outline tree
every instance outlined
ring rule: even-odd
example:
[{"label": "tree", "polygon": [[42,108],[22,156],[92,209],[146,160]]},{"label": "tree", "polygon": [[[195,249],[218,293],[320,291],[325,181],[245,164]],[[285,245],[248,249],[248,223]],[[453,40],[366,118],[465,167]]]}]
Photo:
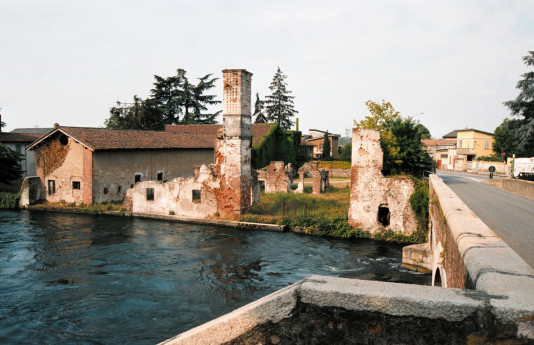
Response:
[{"label": "tree", "polygon": [[259,97],[259,93],[257,91],[256,95],[256,99],[254,107],[254,112],[253,116],[255,116],[255,123],[266,123],[267,119],[264,113],[264,101],[261,101]]},{"label": "tree", "polygon": [[22,155],[12,150],[6,146],[0,143],[0,182],[8,184],[12,181],[21,178],[23,173],[20,163],[22,159]]},{"label": "tree", "polygon": [[130,105],[124,105],[117,101],[117,106],[110,109],[111,117],[105,121],[106,128],[123,129],[160,130],[163,130],[165,125],[160,108],[158,108],[153,99],[143,100],[134,95],[134,103]]},{"label": "tree", "polygon": [[324,134],[323,149],[323,159],[326,160],[330,160],[331,158],[331,147],[329,135],[328,131]]},{"label": "tree", "polygon": [[338,156],[338,160],[343,161],[351,162],[352,152],[352,142],[346,142],[341,148],[340,152]]},{"label": "tree", "polygon": [[[511,112],[512,116],[521,117],[517,120],[509,120],[505,125],[504,121],[498,128],[504,125],[501,129],[507,134],[502,138],[496,139],[496,145],[494,149],[501,149],[507,146],[506,142],[512,142],[516,144],[515,151],[509,153],[515,153],[521,156],[534,156],[534,71],[530,71],[522,75],[523,79],[517,83],[516,88],[520,90],[519,95],[513,100],[503,103]],[[534,66],[534,51],[529,51],[529,55],[523,57],[523,60],[527,66]]]},{"label": "tree", "polygon": [[145,129],[162,130],[166,124],[215,123],[220,111],[213,113],[206,113],[208,106],[220,103],[214,96],[205,93],[216,85],[214,85],[218,78],[211,78],[211,73],[201,77],[196,85],[190,83],[186,75],[186,70],[178,69],[176,75],[165,78],[155,75],[154,87],[151,91],[151,97],[144,100],[134,95],[134,103],[122,106],[121,102],[117,102],[117,106],[110,109],[111,116],[104,124],[109,128],[136,129]]},{"label": "tree", "polygon": [[371,114],[360,121],[355,123],[358,127],[380,130],[380,142],[383,153],[383,167],[382,171],[384,175],[403,174],[409,174],[418,177],[422,176],[424,171],[432,169],[432,160],[426,152],[421,140],[424,133],[421,129],[419,122],[411,117],[403,118],[397,110],[388,102],[382,101],[382,105],[372,101],[367,101],[366,104]]},{"label": "tree", "polygon": [[369,100],[365,103],[371,115],[367,115],[364,119],[358,122],[355,122],[355,125],[362,128],[377,129],[382,129],[386,120],[390,119],[393,120],[400,117],[400,113],[394,109],[390,102],[382,100],[382,104],[379,104],[373,101]]},{"label": "tree", "polygon": [[504,119],[502,123],[494,130],[494,140],[492,150],[499,156],[504,152],[506,156],[510,156],[514,153],[518,153],[517,145],[518,139],[516,138],[516,134],[517,128],[521,126],[521,120],[517,119]]},{"label": "tree", "polygon": [[272,92],[272,94],[267,96],[265,102],[266,106],[267,120],[270,122],[277,122],[282,129],[290,129],[293,125],[292,117],[299,112],[294,109],[293,100],[295,96],[290,96],[291,91],[287,90],[285,79],[287,78],[278,67],[277,71],[274,76],[269,88]]}]

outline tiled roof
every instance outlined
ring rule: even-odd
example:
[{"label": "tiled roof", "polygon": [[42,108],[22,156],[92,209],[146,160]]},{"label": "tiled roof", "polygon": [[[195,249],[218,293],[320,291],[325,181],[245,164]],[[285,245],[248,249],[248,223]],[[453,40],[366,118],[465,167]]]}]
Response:
[{"label": "tiled roof", "polygon": [[43,134],[27,133],[22,133],[4,132],[0,132],[0,142],[4,143],[13,142],[11,143],[20,142],[24,142],[29,143],[33,142],[43,136]]},{"label": "tiled roof", "polygon": [[[165,125],[165,132],[188,133],[192,134],[195,133],[201,133],[210,134],[214,136],[216,135],[218,130],[224,126],[221,124],[192,124],[190,125]],[[252,146],[257,146],[261,140],[275,125],[274,123],[261,123],[259,124],[251,124],[251,129],[253,140]]]},{"label": "tiled roof", "polygon": [[454,130],[444,135],[443,136],[444,139],[451,138],[457,138],[457,130]]},{"label": "tiled roof", "polygon": [[133,130],[120,130],[100,128],[68,127],[58,127],[30,146],[30,150],[46,139],[58,132],[63,133],[83,145],[92,150],[137,149],[174,149],[179,148],[202,149],[209,149],[214,147],[215,138],[213,134],[199,133],[182,133],[159,131]]},{"label": "tiled roof", "polygon": [[429,146],[438,146],[453,145],[456,143],[456,139],[424,139],[423,138],[422,143],[428,147]]},{"label": "tiled roof", "polygon": [[[182,125],[166,126],[166,131],[128,130],[123,130],[100,128],[74,127],[59,127],[51,131],[29,147],[31,150],[40,143],[58,132],[61,132],[77,141],[88,148],[92,150],[137,149],[176,149],[180,148],[187,149],[213,149],[215,145],[216,135],[217,131],[223,126],[219,124],[213,125]],[[252,124],[253,145],[262,139],[275,124]]]},{"label": "tiled roof", "polygon": [[50,128],[45,128],[35,127],[33,128],[17,128],[11,131],[11,133],[37,134],[40,134],[43,135],[48,133],[55,128],[52,127]]}]

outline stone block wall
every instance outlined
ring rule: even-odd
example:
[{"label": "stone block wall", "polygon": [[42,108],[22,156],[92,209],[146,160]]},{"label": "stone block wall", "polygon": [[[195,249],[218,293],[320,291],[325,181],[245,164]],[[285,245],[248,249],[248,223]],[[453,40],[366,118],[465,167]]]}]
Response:
[{"label": "stone block wall", "polygon": [[[161,345],[204,344],[394,344],[531,344],[534,340],[534,321],[530,318],[513,317],[514,308],[511,304],[498,309],[491,308],[492,302],[498,300],[499,296],[458,289],[448,289],[414,285],[320,276],[312,276],[223,316],[162,342]],[[527,309],[534,312],[534,308],[531,304]]]},{"label": "stone block wall", "polygon": [[349,223],[353,226],[372,233],[384,231],[389,229],[409,235],[417,230],[417,224],[415,215],[408,200],[415,190],[413,181],[409,178],[399,177],[386,178],[382,175],[383,155],[380,145],[380,133],[376,130],[353,128],[351,183],[351,192],[349,214]]},{"label": "stone block wall", "polygon": [[502,185],[503,189],[508,191],[522,195],[530,198],[534,198],[534,182],[516,179],[511,179],[507,178],[503,179],[503,183]]}]

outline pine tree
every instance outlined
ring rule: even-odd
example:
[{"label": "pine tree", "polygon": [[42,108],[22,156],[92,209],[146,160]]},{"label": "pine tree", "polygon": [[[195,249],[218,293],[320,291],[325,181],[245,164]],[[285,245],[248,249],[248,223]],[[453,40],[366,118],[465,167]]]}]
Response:
[{"label": "pine tree", "polygon": [[256,99],[254,107],[254,112],[253,116],[255,116],[255,123],[266,123],[267,119],[264,113],[264,101],[260,100],[258,91],[256,94]]},{"label": "pine tree", "polygon": [[278,67],[276,74],[274,76],[269,88],[272,92],[272,94],[268,96],[265,102],[266,106],[267,120],[270,122],[277,122],[282,129],[290,129],[293,125],[292,117],[299,112],[294,109],[293,100],[295,96],[290,96],[291,91],[286,89],[287,84],[285,81],[286,77]]},{"label": "pine tree", "polygon": [[202,123],[206,124],[217,123],[216,118],[221,111],[213,113],[206,113],[208,106],[222,103],[217,100],[215,95],[206,94],[214,85],[218,78],[211,78],[211,73],[201,77],[196,85],[190,83],[186,75],[186,70],[178,69],[176,75],[165,78],[155,75],[154,87],[151,91],[151,97],[143,100],[134,95],[134,103],[125,105],[118,102],[116,107],[111,108],[110,112],[111,116],[105,122],[106,127],[110,128],[131,129],[153,129],[162,130],[166,124],[195,124]]}]

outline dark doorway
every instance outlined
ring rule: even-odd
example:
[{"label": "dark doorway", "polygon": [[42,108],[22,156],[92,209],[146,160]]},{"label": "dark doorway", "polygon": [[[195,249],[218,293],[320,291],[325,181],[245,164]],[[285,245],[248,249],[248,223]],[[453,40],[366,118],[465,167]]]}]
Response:
[{"label": "dark doorway", "polygon": [[390,214],[389,209],[387,204],[383,204],[379,206],[378,211],[378,221],[384,226],[388,226],[390,223]]}]

